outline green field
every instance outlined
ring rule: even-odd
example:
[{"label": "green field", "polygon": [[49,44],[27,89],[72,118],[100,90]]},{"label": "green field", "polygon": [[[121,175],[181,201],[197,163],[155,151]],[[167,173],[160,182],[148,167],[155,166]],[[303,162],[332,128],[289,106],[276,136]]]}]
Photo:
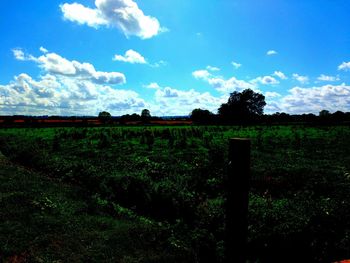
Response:
[{"label": "green field", "polygon": [[[0,187],[0,256],[7,260],[15,255],[23,255],[35,262],[166,262],[222,262],[224,245],[224,186],[227,169],[228,139],[234,137],[244,137],[252,139],[252,176],[249,206],[248,249],[250,262],[329,262],[350,257],[350,129],[346,126],[260,126],[244,127],[216,126],[72,128],[0,129],[0,150],[11,162],[1,162]],[[54,245],[55,238],[64,245]],[[45,226],[40,232],[40,221]]]}]

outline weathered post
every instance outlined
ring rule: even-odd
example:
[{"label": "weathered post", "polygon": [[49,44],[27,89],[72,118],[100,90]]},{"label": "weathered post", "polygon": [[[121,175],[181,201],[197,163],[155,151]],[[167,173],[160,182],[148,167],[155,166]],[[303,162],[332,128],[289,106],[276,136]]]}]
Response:
[{"label": "weathered post", "polygon": [[248,225],[247,221],[248,205],[248,196],[250,180],[250,145],[251,143],[249,139],[237,138],[229,139],[229,166],[226,187],[226,195],[227,199],[226,204],[226,229],[225,252],[225,262],[240,263],[246,261],[247,247],[246,249]]}]

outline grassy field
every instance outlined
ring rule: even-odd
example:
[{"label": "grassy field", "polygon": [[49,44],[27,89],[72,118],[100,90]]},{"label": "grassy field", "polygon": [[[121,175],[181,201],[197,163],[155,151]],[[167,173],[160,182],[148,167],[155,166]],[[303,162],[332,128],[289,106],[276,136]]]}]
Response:
[{"label": "grassy field", "polygon": [[[110,262],[221,262],[223,258],[224,216],[223,207],[225,199],[223,194],[227,165],[228,139],[232,137],[246,137],[252,139],[252,177],[249,205],[248,249],[250,262],[328,262],[350,257],[350,128],[345,126],[322,127],[300,126],[265,126],[243,127],[216,126],[156,127],[140,127],[0,129],[0,149],[12,163],[2,163],[0,182],[1,198],[0,249],[0,255],[5,258],[24,255],[40,262],[49,262],[70,257],[77,262],[95,261]],[[27,168],[18,168],[19,163]]]},{"label": "grassy field", "polygon": [[186,262],[186,250],[180,253],[178,249],[168,246],[165,230],[157,226],[135,219],[125,218],[121,216],[112,216],[97,207],[85,193],[83,188],[76,186],[72,186],[10,162],[3,157],[0,157],[0,219],[0,262],[135,262]]}]

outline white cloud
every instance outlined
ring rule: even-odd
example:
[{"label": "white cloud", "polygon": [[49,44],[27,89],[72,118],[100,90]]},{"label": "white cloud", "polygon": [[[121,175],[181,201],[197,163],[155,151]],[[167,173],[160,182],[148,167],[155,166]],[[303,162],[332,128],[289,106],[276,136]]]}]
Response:
[{"label": "white cloud", "polygon": [[211,75],[211,73],[207,70],[197,70],[193,72],[192,71],[192,75],[197,79],[202,79],[207,80]]},{"label": "white cloud", "polygon": [[350,69],[350,62],[344,62],[338,66],[338,70],[340,70],[349,71]]},{"label": "white cloud", "polygon": [[210,85],[216,89],[218,91],[224,93],[228,93],[245,89],[252,89],[258,91],[256,84],[252,82],[249,82],[232,77],[231,78],[226,80],[221,76],[215,76],[206,70],[197,70],[192,73],[192,74],[196,79],[200,79],[205,81]]},{"label": "white cloud", "polygon": [[22,50],[18,49],[14,49],[12,50],[14,55],[17,60],[23,60],[21,61],[25,60],[24,52]]},{"label": "white cloud", "polygon": [[278,77],[283,80],[287,79],[286,75],[282,72],[280,71],[275,71],[273,75]]},{"label": "white cloud", "polygon": [[96,28],[103,26],[115,27],[122,31],[127,36],[135,35],[143,39],[150,38],[168,30],[165,28],[161,28],[159,21],[155,18],[144,14],[142,10],[138,7],[137,3],[132,0],[96,0],[95,3],[96,8],[89,8],[77,3],[70,4],[66,3],[60,6],[62,12],[65,19],[81,24],[85,24],[92,27]]},{"label": "white cloud", "polygon": [[208,92],[201,93],[192,89],[190,90],[182,90],[176,89],[169,87],[160,87],[160,89],[157,89],[155,93],[155,103],[153,107],[152,111],[156,112],[160,115],[188,115],[193,109],[198,108],[204,108],[209,110],[215,112],[221,104],[227,101],[227,98],[222,97],[218,98],[213,96]]},{"label": "white cloud", "polygon": [[268,114],[270,114],[283,111],[280,107],[279,103],[275,101],[267,101],[267,103],[265,107],[264,108],[264,112]]},{"label": "white cloud", "polygon": [[304,84],[308,83],[309,79],[307,76],[302,76],[298,74],[295,73],[292,75],[294,79],[298,81],[302,84]]},{"label": "white cloud", "polygon": [[242,64],[232,61],[231,64],[237,69],[241,67],[242,65]]},{"label": "white cloud", "polygon": [[16,49],[12,49],[13,54],[16,60],[23,61],[31,59],[27,56],[26,55],[23,51],[23,50],[19,48],[14,48]]},{"label": "white cloud", "polygon": [[91,81],[78,79],[67,76],[57,75],[57,76],[48,74],[43,76],[36,80],[26,74],[20,74],[14,78],[12,82],[6,85],[0,85],[0,96],[2,99],[0,103],[0,114],[17,114],[40,115],[46,114],[51,115],[95,115],[102,110],[107,110],[116,115],[134,112],[138,112],[147,105],[143,99],[141,99],[137,93],[131,90],[115,89],[109,86],[101,85]]},{"label": "white cloud", "polygon": [[206,68],[207,70],[212,71],[220,71],[220,68],[208,65]]},{"label": "white cloud", "polygon": [[240,91],[246,89],[250,89],[257,90],[257,88],[255,84],[250,83],[243,80],[240,80],[234,77],[232,77],[226,80],[221,77],[213,77],[208,80],[208,83],[212,86],[218,91],[224,93],[230,93],[234,91]]},{"label": "white cloud", "polygon": [[266,55],[270,56],[272,55],[276,55],[279,53],[277,51],[273,50],[268,50],[266,54]]},{"label": "white cloud", "polygon": [[97,9],[94,9],[88,8],[82,5],[77,3],[71,3],[73,4],[64,3],[66,4],[60,5],[60,6],[62,13],[63,11],[64,19],[68,20],[72,22],[76,22],[79,24],[86,24],[91,27],[97,28],[102,25],[108,25],[108,21],[104,18],[102,13]]},{"label": "white cloud", "polygon": [[127,51],[126,51],[124,55],[115,55],[113,59],[113,60],[125,62],[135,64],[145,64],[147,63],[144,57],[139,53],[131,49]]},{"label": "white cloud", "polygon": [[345,111],[349,111],[350,107],[350,87],[344,84],[340,85],[327,85],[319,87],[305,88],[295,87],[289,90],[290,94],[280,99],[280,108],[284,111],[290,113],[300,114],[305,113],[317,113],[324,109],[332,111],[336,111],[338,110]]},{"label": "white cloud", "polygon": [[74,65],[74,63],[54,53],[49,53],[36,58],[35,60],[40,66],[42,68],[46,71],[55,74],[70,75],[74,75],[77,73],[77,69]]},{"label": "white cloud", "polygon": [[171,87],[166,87],[162,89],[158,89],[156,92],[156,97],[170,98],[174,98],[179,96],[179,94],[178,90],[170,88]]},{"label": "white cloud", "polygon": [[266,93],[264,94],[266,98],[273,98],[280,97],[282,96],[278,93],[277,92],[273,92],[267,91],[268,92],[264,92]]},{"label": "white cloud", "polygon": [[157,84],[159,83],[153,82],[151,83],[150,83],[147,85],[142,86],[149,89],[160,89],[161,87]]},{"label": "white cloud", "polygon": [[167,61],[161,60],[160,61],[150,64],[149,65],[154,68],[158,68],[164,66],[165,66],[169,63],[165,62]]},{"label": "white cloud", "polygon": [[46,73],[56,75],[60,75],[72,77],[82,80],[89,80],[94,82],[98,84],[108,84],[112,85],[117,84],[124,84],[126,81],[125,75],[119,72],[107,72],[97,71],[92,64],[84,62],[82,63],[75,60],[71,61],[55,53],[45,53],[39,57],[35,57],[31,55],[27,55],[20,50],[21,53],[19,55],[18,50],[13,50],[16,59],[21,58],[20,60],[24,60],[33,61],[37,63]]},{"label": "white cloud", "polygon": [[15,58],[35,62],[38,67],[42,69],[42,75],[35,79],[27,74],[23,73],[18,75],[9,83],[4,85],[0,85],[0,114],[57,115],[94,115],[103,110],[110,111],[112,114],[117,115],[136,112],[140,112],[142,108],[148,107],[148,105],[134,90],[118,89],[109,85],[125,83],[125,77],[122,73],[97,71],[92,64],[68,60],[55,53],[46,53],[39,57],[35,57],[24,53],[14,51]]},{"label": "white cloud", "polygon": [[40,47],[39,50],[43,53],[48,53],[48,50],[46,48],[42,47]]},{"label": "white cloud", "polygon": [[274,78],[270,76],[264,76],[262,77],[257,77],[257,78],[252,80],[251,82],[254,83],[260,83],[264,85],[274,85],[279,84],[279,81]]},{"label": "white cloud", "polygon": [[322,74],[317,78],[317,80],[322,81],[327,81],[331,82],[338,81],[340,80],[338,76],[329,76]]}]

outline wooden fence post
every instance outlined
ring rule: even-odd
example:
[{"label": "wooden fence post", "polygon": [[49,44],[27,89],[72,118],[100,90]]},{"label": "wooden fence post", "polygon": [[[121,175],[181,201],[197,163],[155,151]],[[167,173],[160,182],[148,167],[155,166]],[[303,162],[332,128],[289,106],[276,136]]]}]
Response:
[{"label": "wooden fence post", "polygon": [[233,138],[229,140],[229,166],[226,187],[226,195],[227,199],[226,204],[226,218],[225,222],[226,226],[225,255],[225,262],[236,263],[246,262],[247,250],[247,238],[248,224],[247,220],[248,208],[248,198],[250,179],[250,146],[251,142],[249,139],[237,138]]}]

